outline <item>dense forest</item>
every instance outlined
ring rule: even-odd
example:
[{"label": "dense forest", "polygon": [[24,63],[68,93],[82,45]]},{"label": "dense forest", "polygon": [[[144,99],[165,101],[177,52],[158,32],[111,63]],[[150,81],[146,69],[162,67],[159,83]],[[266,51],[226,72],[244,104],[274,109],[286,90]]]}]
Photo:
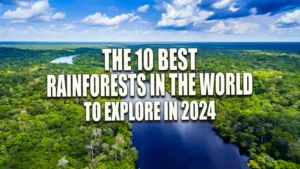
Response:
[{"label": "dense forest", "polygon": [[[50,99],[46,97],[46,74],[105,73],[102,68],[103,64],[100,48],[109,47],[109,45],[93,45],[84,47],[75,45],[76,46],[20,46],[12,47],[8,46],[0,48],[0,164],[0,168],[14,169],[23,168],[135,168],[134,162],[137,158],[137,150],[132,146],[130,126],[129,122],[119,123],[88,123],[84,121],[84,110],[82,102],[93,98]],[[254,92],[252,96],[192,97],[182,97],[181,100],[216,100],[217,118],[212,123],[215,130],[224,140],[235,144],[240,147],[241,152],[249,156],[248,166],[255,169],[283,169],[287,168],[294,169],[300,168],[300,54],[300,44],[268,45],[258,45],[246,44],[179,44],[175,47],[196,47],[200,49],[197,58],[197,72],[252,72],[254,80]],[[75,54],[79,55],[73,59],[73,64],[53,64],[49,62],[57,57]],[[173,45],[159,45],[127,45],[134,50],[149,47],[154,49],[160,47],[174,47]],[[136,65],[135,59],[134,55],[132,65]],[[96,101],[105,102],[100,97]],[[168,82],[166,88],[170,90]]]},{"label": "dense forest", "polygon": [[[221,48],[210,44],[193,44],[188,47],[199,47],[199,52],[196,63],[197,67],[197,72],[221,72],[225,73],[252,72],[254,80],[253,84],[254,92],[251,96],[223,96],[205,97],[198,95],[195,97],[179,97],[183,100],[191,101],[194,100],[216,100],[217,117],[215,121],[212,121],[213,127],[216,131],[224,140],[235,144],[239,146],[241,151],[249,156],[248,166],[255,169],[296,169],[300,168],[300,66],[299,44],[285,44],[281,46],[274,44],[264,46],[260,46],[250,43],[247,49],[247,44],[240,44],[237,46],[230,44],[220,44]],[[166,75],[166,88],[170,92],[169,79]],[[187,47],[185,43],[176,47]],[[151,73],[159,73],[156,69]],[[198,77],[195,84],[199,84]],[[196,91],[201,90],[197,87]],[[149,74],[148,71],[143,73]],[[142,46],[134,46],[138,48]]]},{"label": "dense forest", "polygon": [[[74,53],[79,54],[87,50],[83,48],[79,49],[65,50],[56,50],[40,47],[37,49],[31,49],[9,48],[0,48],[0,138],[0,168],[9,169],[21,169],[26,168],[30,169],[43,168],[106,168],[135,168],[135,162],[137,158],[137,150],[132,147],[130,124],[126,122],[121,123],[85,122],[85,111],[83,105],[83,101],[88,100],[95,100],[92,98],[74,98],[54,99],[46,97],[46,74],[56,74],[96,73],[98,74],[105,73],[103,69],[95,66],[83,65],[78,64],[74,65],[70,64],[54,64],[50,63],[51,60],[61,56],[69,55]],[[104,98],[97,98],[96,100],[100,102],[104,102]],[[87,49],[92,52],[97,50],[99,54],[99,49]]]},{"label": "dense forest", "polygon": [[254,79],[254,94],[250,97],[226,96],[222,97],[210,98],[211,99],[216,99],[217,105],[217,120],[213,122],[214,128],[218,131],[221,136],[238,145],[250,156],[249,166],[256,169],[263,168],[300,168],[300,114],[300,56],[296,54],[288,54],[277,51],[216,51],[210,53],[204,54],[199,57],[198,71],[211,72],[252,72]]}]

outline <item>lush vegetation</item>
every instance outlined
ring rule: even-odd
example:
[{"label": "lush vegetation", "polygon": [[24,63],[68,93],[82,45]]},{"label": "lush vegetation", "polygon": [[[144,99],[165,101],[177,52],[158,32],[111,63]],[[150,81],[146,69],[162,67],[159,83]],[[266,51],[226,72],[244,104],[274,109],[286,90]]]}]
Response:
[{"label": "lush vegetation", "polygon": [[[134,168],[134,162],[137,158],[137,151],[132,148],[130,126],[129,122],[119,123],[85,123],[84,118],[84,112],[82,103],[85,99],[80,98],[64,99],[46,99],[45,80],[47,74],[94,73],[104,73],[103,69],[98,67],[104,66],[99,47],[108,47],[103,45],[98,46],[76,47],[52,47],[36,47],[0,48],[0,164],[0,168],[57,168],[61,167],[70,168]],[[254,92],[252,96],[242,97],[234,96],[212,97],[182,97],[183,100],[189,100],[216,99],[217,119],[212,122],[215,129],[224,140],[234,143],[240,147],[241,152],[246,153],[250,158],[248,165],[256,169],[271,169],[300,168],[300,54],[300,47],[298,43],[292,44],[261,44],[182,44],[175,47],[198,47],[200,52],[197,58],[197,72],[252,72],[254,79]],[[75,65],[59,64],[50,64],[51,59],[72,54],[80,54],[74,60]],[[146,45],[128,45],[134,50],[149,47]],[[152,48],[165,47],[169,45],[151,45]],[[166,85],[167,90],[170,90],[170,86]],[[106,100],[96,99],[101,102]]]},{"label": "lush vegetation", "polygon": [[212,72],[252,72],[254,79],[254,94],[250,97],[228,97],[215,98],[217,101],[217,119],[213,122],[214,128],[218,131],[221,136],[238,145],[247,152],[250,157],[249,166],[253,168],[300,168],[300,111],[300,56],[296,54],[287,54],[280,51],[216,51],[200,55],[198,62],[198,70]]},{"label": "lush vegetation", "polygon": [[[250,158],[248,166],[255,169],[283,169],[287,168],[294,169],[300,168],[300,67],[299,43],[297,48],[293,47],[289,48],[285,45],[276,49],[273,45],[263,47],[250,45],[253,50],[246,50],[247,47],[243,50],[230,44],[220,47],[208,44],[193,44],[189,46],[199,47],[199,54],[197,58],[197,72],[252,72],[254,79],[254,92],[252,96],[240,96],[204,97],[199,95],[195,97],[181,97],[181,99],[190,101],[195,100],[211,99],[216,100],[217,118],[212,122],[214,128],[224,140],[235,144],[239,146],[242,153],[247,154]],[[170,91],[168,76],[166,76],[166,89]],[[196,84],[199,84],[198,78]],[[154,73],[159,71],[153,70]],[[198,87],[195,91],[199,91]]]},{"label": "lush vegetation", "polygon": [[[99,122],[97,123],[85,122],[85,111],[82,102],[93,98],[83,98],[51,99],[46,97],[46,74],[66,74],[95,73],[99,74],[104,73],[103,69],[97,66],[93,66],[82,64],[71,65],[65,64],[56,64],[48,63],[53,59],[62,56],[74,54],[79,54],[97,51],[100,49],[78,48],[70,50],[34,49],[9,48],[0,48],[0,137],[0,168],[13,169],[29,168],[27,169],[46,168],[124,168],[135,168],[135,162],[137,158],[137,150],[132,147],[130,125],[128,122],[120,123],[109,123]],[[104,103],[104,99],[97,98],[96,100]]]}]

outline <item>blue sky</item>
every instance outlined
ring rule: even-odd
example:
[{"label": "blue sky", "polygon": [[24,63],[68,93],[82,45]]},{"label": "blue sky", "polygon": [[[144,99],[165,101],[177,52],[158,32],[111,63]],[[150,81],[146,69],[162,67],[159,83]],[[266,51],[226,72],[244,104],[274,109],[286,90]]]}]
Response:
[{"label": "blue sky", "polygon": [[187,0],[115,0],[0,0],[0,41],[95,41],[99,42],[116,41],[124,41],[128,42],[137,41],[196,41],[203,42],[228,41],[300,41],[300,0]]}]

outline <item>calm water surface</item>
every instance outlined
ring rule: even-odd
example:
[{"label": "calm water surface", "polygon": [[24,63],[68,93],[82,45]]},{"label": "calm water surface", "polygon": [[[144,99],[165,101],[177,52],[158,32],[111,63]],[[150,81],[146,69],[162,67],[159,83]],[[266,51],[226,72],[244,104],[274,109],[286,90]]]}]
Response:
[{"label": "calm water surface", "polygon": [[73,64],[73,58],[77,56],[78,55],[69,55],[71,56],[66,56],[57,58],[51,61],[50,63],[62,63]]},{"label": "calm water surface", "polygon": [[[182,121],[174,122],[164,122],[163,120],[160,122],[132,122],[133,140],[133,144],[137,149],[139,153],[138,156],[137,167],[141,169],[248,169],[247,165],[248,157],[240,155],[238,148],[232,144],[224,143],[222,139],[212,130],[212,125],[208,122],[180,122]],[[142,101],[155,101],[176,100],[176,98],[172,98],[168,93],[165,98],[152,98],[148,94]],[[133,98],[127,97],[122,99],[122,101],[137,101],[142,99],[138,97]],[[182,112],[180,111],[178,117],[181,117]],[[149,83],[147,83],[147,88],[150,88]],[[163,119],[162,114],[160,119]]]}]

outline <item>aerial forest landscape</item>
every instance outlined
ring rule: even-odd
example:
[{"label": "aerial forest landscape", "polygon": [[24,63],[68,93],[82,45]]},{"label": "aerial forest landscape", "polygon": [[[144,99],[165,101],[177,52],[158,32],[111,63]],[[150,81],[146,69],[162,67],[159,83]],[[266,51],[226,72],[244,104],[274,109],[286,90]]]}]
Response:
[{"label": "aerial forest landscape", "polygon": [[[172,47],[166,44],[35,44],[19,43],[21,44],[2,44],[0,48],[1,59],[0,64],[0,97],[1,101],[0,110],[0,143],[1,147],[0,164],[1,168],[109,168],[135,168],[144,157],[134,145],[140,146],[141,142],[149,146],[151,141],[136,137],[145,133],[147,129],[142,128],[143,124],[136,122],[87,122],[83,119],[85,115],[82,103],[85,99],[94,99],[92,98],[46,98],[46,74],[55,74],[94,73],[101,74],[106,73],[103,68],[103,57],[100,52],[102,48],[113,47],[126,47],[136,50],[140,48],[158,48],[162,46]],[[252,73],[254,78],[254,93],[249,97],[240,96],[208,97],[204,99],[216,99],[217,109],[216,121],[200,122],[200,127],[207,124],[210,131],[216,137],[222,138],[222,144],[237,147],[239,155],[244,157],[241,168],[300,168],[300,123],[299,114],[300,104],[299,100],[300,94],[300,48],[299,43],[184,43],[176,45],[182,47],[197,47],[201,51],[197,56],[197,71],[208,72],[238,72],[247,71]],[[69,63],[52,63],[51,61],[61,57],[75,55]],[[208,137],[198,126],[185,132],[197,133],[204,138]],[[151,151],[153,157],[160,153],[159,148]],[[149,138],[166,140],[157,136],[149,136]],[[165,161],[170,161],[172,157],[165,156]],[[162,124],[170,127],[174,122]],[[182,97],[181,100],[192,100],[188,97]],[[160,124],[153,122],[148,127]],[[97,98],[100,102],[104,102],[104,98]],[[153,158],[153,162],[160,162],[158,159]],[[210,160],[214,160],[217,155],[213,155]],[[123,98],[111,98],[117,101]],[[155,134],[152,130],[147,135]],[[174,142],[178,142],[174,136],[168,136],[175,138]],[[182,126],[190,124],[185,122]],[[200,100],[201,96],[195,98]]]},{"label": "aerial forest landscape", "polygon": [[0,169],[300,169],[300,0],[98,0],[0,0]]}]

